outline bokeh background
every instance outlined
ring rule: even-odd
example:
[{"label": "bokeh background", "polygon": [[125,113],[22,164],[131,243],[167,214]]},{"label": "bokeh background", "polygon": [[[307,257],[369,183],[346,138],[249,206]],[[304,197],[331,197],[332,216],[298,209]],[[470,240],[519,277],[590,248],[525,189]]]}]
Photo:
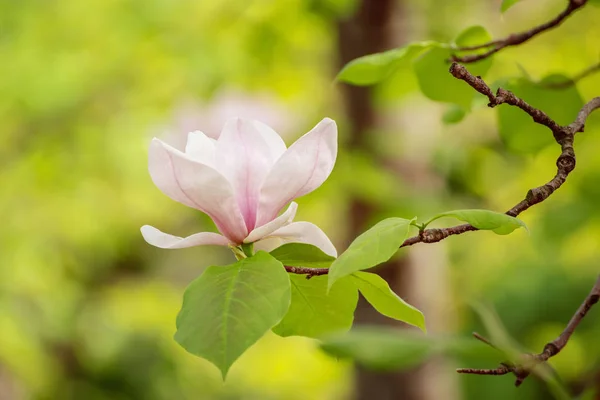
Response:
[{"label": "bokeh background", "polygon": [[[424,98],[411,71],[403,70],[375,88],[352,88],[332,81],[342,65],[354,57],[419,40],[449,41],[469,25],[482,24],[496,37],[548,20],[566,6],[564,0],[527,0],[501,15],[499,1],[371,0],[60,0],[0,0],[0,399],[507,399],[542,399],[550,396],[543,383],[531,378],[516,390],[511,377],[458,376],[454,370],[462,360],[436,359],[409,371],[383,374],[356,369],[351,362],[327,357],[312,340],[266,336],[235,363],[225,384],[214,366],[185,352],[172,339],[184,287],[209,265],[230,263],[232,255],[227,249],[209,247],[170,251],[153,248],[144,242],[138,230],[144,223],[181,236],[214,228],[206,217],[167,198],[152,183],[147,172],[147,146],[154,135],[181,147],[188,131],[199,129],[216,136],[227,117],[239,116],[260,119],[279,131],[289,144],[327,115],[338,121],[341,147],[338,162],[330,179],[317,191],[301,199],[297,219],[318,223],[341,251],[359,233],[386,216],[426,218],[438,212],[459,208],[486,208],[502,212],[517,203],[529,189],[552,178],[558,146],[550,146],[535,154],[512,153],[499,138],[495,112],[482,105],[458,124],[448,125],[440,120],[447,106]],[[591,287],[600,269],[600,117],[594,116],[576,140],[577,167],[565,186],[547,201],[521,216],[531,229],[500,237],[488,232],[469,233],[434,245],[419,245],[403,250],[381,273],[405,299],[424,310],[430,332],[464,335],[482,327],[468,303],[481,299],[494,306],[510,333],[531,351],[538,351],[558,334]],[[599,61],[600,9],[587,6],[558,29],[497,55],[487,81],[526,74],[535,80],[555,71],[571,76]],[[572,390],[592,396],[600,387],[600,315],[596,309],[582,324],[565,350],[551,362]],[[600,73],[576,84],[584,101],[600,94]],[[356,323],[382,323],[365,304],[359,305]]]}]

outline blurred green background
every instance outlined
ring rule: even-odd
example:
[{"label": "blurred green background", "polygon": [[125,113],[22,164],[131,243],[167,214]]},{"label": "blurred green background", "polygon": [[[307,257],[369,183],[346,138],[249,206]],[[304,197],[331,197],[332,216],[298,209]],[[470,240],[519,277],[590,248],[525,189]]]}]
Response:
[{"label": "blurred green background", "polygon": [[[499,1],[369,0],[61,0],[0,0],[0,396],[0,400],[41,399],[348,399],[356,398],[461,399],[549,398],[544,385],[532,378],[516,390],[511,377],[457,376],[455,367],[495,367],[491,365],[464,365],[464,360],[434,360],[412,371],[370,379],[369,386],[406,385],[404,397],[370,396],[353,364],[324,355],[315,341],[267,335],[234,365],[225,384],[214,366],[185,352],[172,339],[184,287],[207,266],[231,262],[232,254],[226,249],[207,247],[168,251],[145,244],[138,230],[144,223],[181,236],[213,228],[207,217],[170,200],[154,187],[147,172],[147,147],[153,135],[181,147],[188,131],[199,129],[215,136],[226,119],[237,115],[262,120],[282,134],[288,145],[326,115],[338,120],[341,148],[334,174],[319,190],[301,199],[297,219],[312,221],[328,233],[340,251],[360,232],[384,216],[421,217],[456,208],[486,208],[503,212],[518,202],[532,188],[552,178],[559,147],[551,145],[534,154],[511,153],[497,134],[496,113],[482,104],[460,124],[446,125],[440,121],[447,107],[423,97],[412,72],[403,70],[372,90],[348,88],[332,81],[342,63],[365,52],[383,50],[415,40],[450,40],[469,25],[482,24],[496,37],[546,21],[566,6],[563,0],[528,0],[500,15]],[[404,299],[424,310],[430,332],[467,335],[481,326],[468,304],[475,299],[493,304],[511,334],[534,352],[558,334],[591,287],[600,266],[600,116],[595,115],[576,140],[577,167],[564,187],[550,199],[521,216],[532,232],[519,231],[505,237],[486,232],[469,233],[434,245],[419,245],[400,251],[394,265],[405,272],[394,278]],[[496,56],[487,81],[527,74],[535,81],[553,72],[572,76],[599,61],[600,9],[587,6],[559,28]],[[573,391],[592,393],[600,388],[600,313],[592,311],[564,351],[551,362]],[[600,94],[600,73],[579,82],[577,88],[584,101]],[[369,34],[354,44],[362,31]]]}]

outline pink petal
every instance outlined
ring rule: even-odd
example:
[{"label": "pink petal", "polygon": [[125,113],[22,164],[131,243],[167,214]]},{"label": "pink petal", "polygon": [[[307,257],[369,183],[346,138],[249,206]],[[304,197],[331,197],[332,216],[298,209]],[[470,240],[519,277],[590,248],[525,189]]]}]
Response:
[{"label": "pink petal", "polygon": [[215,245],[226,246],[229,244],[229,240],[225,236],[210,232],[202,232],[183,238],[164,233],[153,227],[145,224],[141,229],[142,235],[147,243],[160,248],[169,249],[176,249],[204,245]]},{"label": "pink petal", "polygon": [[254,229],[256,225],[256,213],[260,188],[266,176],[278,157],[276,140],[268,127],[258,124],[254,121],[236,118],[226,122],[216,145],[216,164],[218,171],[222,173],[232,185],[248,231]]},{"label": "pink petal", "polygon": [[215,163],[215,152],[216,140],[208,137],[202,131],[195,131],[188,134],[187,142],[185,150],[186,154],[197,161],[209,166],[214,167]]},{"label": "pink petal", "polygon": [[257,228],[252,231],[244,241],[244,243],[252,243],[257,241],[264,237],[269,235],[278,229],[286,225],[289,225],[293,220],[295,216],[297,209],[298,203],[292,202],[286,211],[278,217],[264,225]]},{"label": "pink petal", "polygon": [[319,248],[325,253],[337,258],[337,251],[325,233],[317,226],[308,222],[294,222],[277,230],[259,242],[255,243],[254,248],[258,250],[270,251],[286,243],[305,243],[313,245]]},{"label": "pink petal", "polygon": [[168,196],[174,200],[201,211],[209,215],[221,233],[235,243],[241,243],[248,233],[237,203],[233,190],[226,178],[214,169],[193,159],[178,150],[155,138],[151,143],[149,153],[149,171],[155,185]]},{"label": "pink petal", "polygon": [[337,154],[337,126],[333,120],[325,118],[310,131],[295,142],[277,161],[266,178],[260,192],[260,197],[257,218],[257,226],[263,224],[273,219],[279,212],[285,204],[316,189],[325,181],[332,171]]},{"label": "pink petal", "polygon": [[288,149],[284,142],[280,135],[275,132],[272,128],[265,124],[259,121],[253,120],[254,125],[259,131],[269,148],[273,162],[274,162]]}]

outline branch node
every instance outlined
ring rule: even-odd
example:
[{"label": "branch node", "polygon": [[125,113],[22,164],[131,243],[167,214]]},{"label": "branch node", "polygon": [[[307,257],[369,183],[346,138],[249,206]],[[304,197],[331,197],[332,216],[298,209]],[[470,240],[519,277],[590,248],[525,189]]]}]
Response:
[{"label": "branch node", "polygon": [[442,240],[446,237],[442,229],[427,229],[421,232],[421,237],[424,243],[433,243],[438,242]]},{"label": "branch node", "polygon": [[562,171],[567,174],[569,173],[575,168],[576,164],[576,160],[574,154],[565,154],[563,153],[557,160],[556,164],[558,169]]}]

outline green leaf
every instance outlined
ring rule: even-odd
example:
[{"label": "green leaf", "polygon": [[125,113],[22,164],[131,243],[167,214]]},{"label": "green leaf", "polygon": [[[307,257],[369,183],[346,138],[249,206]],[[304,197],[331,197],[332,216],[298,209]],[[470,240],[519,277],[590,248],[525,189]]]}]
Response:
[{"label": "green leaf", "polygon": [[362,327],[353,329],[349,333],[342,335],[336,335],[325,339],[320,346],[324,351],[334,356],[345,358],[350,358],[370,369],[383,370],[395,370],[404,369],[418,365],[427,359],[435,350],[435,343],[427,337],[403,330],[377,327]]},{"label": "green leaf", "polygon": [[319,248],[310,244],[300,243],[289,243],[281,246],[270,252],[271,255],[285,265],[290,266],[300,266],[312,268],[328,268],[335,259],[336,258],[326,254]]},{"label": "green leaf", "polygon": [[254,244],[252,243],[242,243],[241,247],[243,252],[246,257],[251,257],[254,253]]},{"label": "green leaf", "polygon": [[416,219],[409,220],[400,218],[388,218],[378,223],[355,239],[350,245],[347,250],[343,253],[332,263],[328,276],[328,289],[339,279],[355,272],[373,267],[390,259],[398,249],[408,235],[411,222]]},{"label": "green leaf", "polygon": [[423,331],[426,332],[425,322],[423,314],[418,309],[407,303],[391,290],[387,282],[377,274],[359,271],[351,275],[354,283],[368,302],[380,313],[386,316],[409,324],[418,327]]},{"label": "green leaf", "polygon": [[494,365],[506,360],[506,355],[497,349],[470,337],[419,335],[413,331],[403,330],[379,326],[360,326],[353,329],[345,335],[337,334],[325,338],[320,347],[328,353],[338,357],[351,358],[360,364],[373,369],[395,370],[407,368],[421,363],[431,356],[440,355],[455,357],[482,365]]},{"label": "green leaf", "polygon": [[[491,36],[484,27],[477,25],[467,28],[459,33],[459,35],[455,38],[454,42],[456,46],[460,47],[473,46],[480,45],[488,42],[492,39]],[[478,50],[481,52],[485,52],[485,50]]]},{"label": "green leaf", "polygon": [[[565,82],[570,80],[567,76],[555,74],[546,77],[537,83],[525,78],[512,79],[501,87],[509,90],[535,108],[542,110],[559,124],[567,125],[574,120],[583,105],[583,101],[575,85],[562,88],[548,87],[548,84]],[[551,144],[555,143],[552,133],[549,129],[532,121],[531,117],[519,108],[507,105],[497,106],[499,133],[506,146],[511,150],[518,153],[534,153]]]},{"label": "green leaf", "polygon": [[457,358],[482,365],[495,365],[506,360],[505,354],[496,348],[477,340],[473,336],[463,337],[449,337],[436,338],[436,343],[443,354],[455,358]]},{"label": "green leaf", "polygon": [[502,13],[506,12],[507,10],[517,3],[521,1],[522,0],[503,0],[501,4],[501,8],[500,8]]},{"label": "green leaf", "polygon": [[[448,71],[450,65],[449,61],[454,52],[450,46],[444,45],[437,45],[424,52],[414,62],[413,67],[421,90],[426,97],[436,101],[458,104],[466,110],[470,110],[472,101],[476,92],[464,82],[453,77]],[[475,26],[462,32],[455,41],[457,46],[466,46],[480,44],[488,41],[492,38],[483,27]],[[492,57],[487,58],[469,65],[469,71],[474,75],[484,76],[492,65]],[[470,52],[470,54],[477,54],[477,52]]]},{"label": "green leaf", "polygon": [[453,104],[445,111],[442,117],[442,121],[447,124],[452,124],[457,123],[463,120],[466,115],[465,109],[460,106]]},{"label": "green leaf", "polygon": [[288,312],[280,323],[273,328],[273,332],[284,337],[293,335],[319,338],[326,334],[338,331],[347,331],[352,325],[354,314],[358,299],[358,292],[351,279],[341,279],[327,294],[327,276],[316,276],[308,279],[303,275],[290,274],[291,288],[291,304]]},{"label": "green leaf", "polygon": [[435,42],[416,42],[406,46],[383,52],[364,56],[351,61],[343,67],[336,78],[336,80],[360,86],[372,85],[382,81],[391,75],[402,63],[410,61],[423,50],[435,44]]},{"label": "green leaf", "polygon": [[588,0],[588,3],[594,6],[599,7],[600,7],[600,0]]},{"label": "green leaf", "polygon": [[426,222],[425,225],[428,225],[435,220],[445,217],[452,217],[468,223],[481,230],[491,230],[500,235],[506,235],[521,227],[527,229],[526,224],[517,218],[501,213],[485,210],[471,209],[473,210],[457,210],[441,213],[436,215]]},{"label": "green leaf", "polygon": [[234,264],[226,266],[212,266],[206,269],[203,274],[189,285],[184,295],[182,308],[177,318],[177,329],[175,340],[190,353],[197,355],[210,361],[220,369],[224,380],[230,367],[237,358],[283,318],[289,308],[291,293],[288,275],[280,262],[265,252],[258,252],[253,257],[240,260]]}]

